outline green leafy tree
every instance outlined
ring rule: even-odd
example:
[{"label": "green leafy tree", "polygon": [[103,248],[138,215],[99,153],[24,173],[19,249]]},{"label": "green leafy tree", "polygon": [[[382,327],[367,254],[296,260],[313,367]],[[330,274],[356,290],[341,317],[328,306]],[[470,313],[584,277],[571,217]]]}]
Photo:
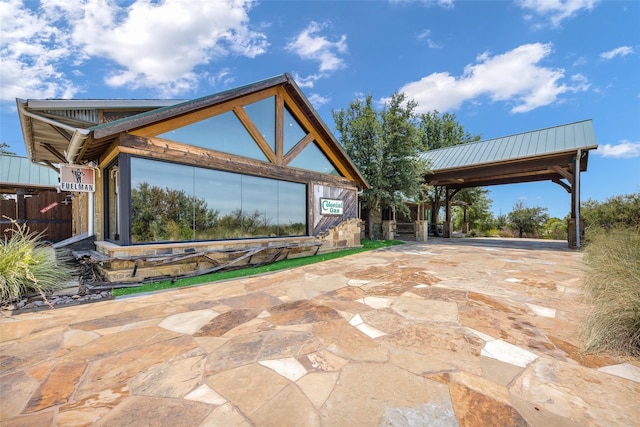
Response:
[{"label": "green leafy tree", "polygon": [[603,202],[594,201],[590,199],[582,203],[581,210],[581,216],[584,221],[585,229],[600,227],[610,228],[613,227],[635,227],[640,228],[640,192],[626,195],[617,195],[609,198]]},{"label": "green leafy tree", "polygon": [[416,125],[415,101],[407,100],[405,94],[395,93],[380,113],[373,106],[372,96],[352,101],[346,110],[332,111],[340,143],[372,188],[364,191],[361,197],[364,207],[368,210],[369,238],[374,238],[373,213],[385,208],[394,208],[401,212],[408,211],[404,200],[417,196],[422,175],[427,167],[418,157],[421,141],[419,129]]},{"label": "green leafy tree", "polygon": [[548,219],[547,210],[546,208],[538,207],[526,207],[522,201],[515,204],[512,211],[508,215],[509,227],[518,232],[520,238],[522,238],[525,233],[537,234],[539,230],[541,230]]},{"label": "green leafy tree", "polygon": [[[480,135],[473,135],[466,131],[463,126],[458,123],[455,114],[447,113],[440,113],[434,110],[433,112],[420,114],[418,127],[419,127],[421,139],[420,147],[421,151],[433,150],[473,142],[480,140]],[[427,201],[432,207],[430,222],[436,225],[439,221],[439,215],[441,207],[445,204],[445,187],[428,187],[423,189],[423,200]]]},{"label": "green leafy tree", "polygon": [[131,198],[131,206],[132,212],[131,227],[132,239],[137,242],[145,242],[175,240],[191,240],[195,238],[195,230],[206,230],[215,227],[218,215],[218,211],[208,208],[205,200],[189,196],[185,191],[152,186],[147,183],[141,183],[138,188],[132,189]]},{"label": "green leafy tree", "polygon": [[456,215],[455,227],[460,229],[465,221],[469,223],[470,229],[485,231],[488,230],[494,226],[494,222],[491,210],[492,201],[488,196],[489,190],[482,187],[462,189],[455,197],[455,200],[463,206],[457,206],[458,215]]},{"label": "green leafy tree", "polygon": [[543,228],[542,234],[544,238],[552,239],[557,240],[567,240],[567,221],[554,217],[548,219]]}]

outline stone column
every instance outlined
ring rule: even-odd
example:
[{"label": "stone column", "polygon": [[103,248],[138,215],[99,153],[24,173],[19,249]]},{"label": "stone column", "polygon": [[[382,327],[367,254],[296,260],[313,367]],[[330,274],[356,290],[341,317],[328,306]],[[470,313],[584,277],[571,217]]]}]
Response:
[{"label": "stone column", "polygon": [[415,240],[418,241],[427,241],[428,237],[428,222],[423,220],[417,220],[419,221],[415,221]]},{"label": "stone column", "polygon": [[396,225],[396,221],[394,220],[383,220],[382,223],[382,238],[385,240],[394,240],[395,236]]}]

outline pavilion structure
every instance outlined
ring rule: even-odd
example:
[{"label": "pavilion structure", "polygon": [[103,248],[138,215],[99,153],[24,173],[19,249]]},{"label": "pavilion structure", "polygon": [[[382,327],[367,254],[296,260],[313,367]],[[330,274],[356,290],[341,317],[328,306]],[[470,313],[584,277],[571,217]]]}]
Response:
[{"label": "pavilion structure", "polygon": [[580,247],[580,242],[584,232],[580,215],[580,173],[587,170],[589,151],[598,147],[591,119],[493,139],[423,152],[422,157],[430,162],[431,171],[425,175],[425,180],[428,185],[444,187],[446,195],[444,237],[452,237],[451,205],[453,197],[462,189],[466,188],[540,181],[550,181],[563,187],[571,196],[571,211],[568,227],[568,239],[569,247]]}]

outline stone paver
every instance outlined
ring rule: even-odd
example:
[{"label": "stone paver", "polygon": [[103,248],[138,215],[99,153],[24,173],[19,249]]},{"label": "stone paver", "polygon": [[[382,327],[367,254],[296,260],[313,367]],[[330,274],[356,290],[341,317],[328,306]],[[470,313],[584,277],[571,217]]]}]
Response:
[{"label": "stone paver", "polygon": [[640,420],[640,362],[607,355],[582,355],[577,328],[583,315],[581,253],[566,249],[566,243],[508,239],[435,239],[425,243],[411,243],[272,274],[90,304],[0,316],[0,426],[170,425],[183,426],[541,426],[631,426]]}]

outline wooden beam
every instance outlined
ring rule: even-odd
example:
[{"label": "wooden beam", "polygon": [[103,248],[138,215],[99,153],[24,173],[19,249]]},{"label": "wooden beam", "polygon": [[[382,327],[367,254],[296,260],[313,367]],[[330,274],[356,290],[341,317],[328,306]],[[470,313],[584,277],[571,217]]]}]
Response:
[{"label": "wooden beam", "polygon": [[[174,117],[178,116],[182,117],[191,115],[194,112],[205,110],[213,106],[217,106],[224,103],[250,95],[261,93],[268,94],[269,90],[273,90],[272,94],[275,95],[276,86],[288,83],[288,76],[282,76],[259,82],[236,89],[205,97],[189,102],[167,108],[159,109],[160,111],[153,110],[139,118],[116,125],[109,126],[96,130],[93,138],[100,139],[114,135],[121,132],[130,132],[134,129],[146,129],[165,121],[169,121]],[[158,131],[155,135],[166,132],[164,131]],[[226,106],[225,111],[231,109]]]},{"label": "wooden beam", "polygon": [[276,97],[275,120],[275,129],[276,151],[276,165],[284,165],[284,107],[284,96],[282,88],[278,88],[278,91]]},{"label": "wooden beam", "polygon": [[302,124],[307,131],[312,134],[320,149],[325,155],[340,174],[352,180],[355,180],[355,175],[345,167],[344,160],[341,155],[338,155],[322,136],[316,131],[316,129],[289,94],[285,92],[285,98],[286,104],[294,115]]},{"label": "wooden beam", "polygon": [[40,145],[59,160],[64,163],[67,163],[65,156],[61,153],[54,147],[51,144],[47,143],[41,143]]},{"label": "wooden beam", "polygon": [[569,171],[558,166],[551,166],[549,169],[556,173],[557,173],[567,180],[570,183],[574,182],[573,181],[573,175]]},{"label": "wooden beam", "polygon": [[565,189],[570,195],[572,191],[572,190],[571,186],[568,184],[564,182],[559,179],[555,179],[551,181],[559,185]]},{"label": "wooden beam", "polygon": [[429,184],[432,182],[442,182],[446,180],[465,179],[465,181],[470,178],[481,179],[479,178],[493,179],[497,176],[504,176],[512,174],[519,174],[534,173],[551,168],[553,166],[568,166],[571,162],[571,156],[566,153],[560,156],[543,157],[506,163],[498,163],[461,169],[441,171],[435,171],[425,175],[425,179]]},{"label": "wooden beam", "polygon": [[517,177],[504,177],[490,180],[474,181],[466,181],[463,183],[451,183],[449,182],[439,183],[436,185],[442,186],[446,185],[452,188],[470,188],[484,186],[489,186],[530,182],[549,181],[558,180],[562,178],[562,177],[554,173],[547,173],[543,175],[532,175]]},{"label": "wooden beam", "polygon": [[354,183],[346,178],[305,170],[280,166],[243,157],[192,146],[158,138],[143,138],[132,135],[122,134],[119,152],[162,160],[174,161],[195,166],[263,177],[302,183],[323,182],[329,185],[353,187]]},{"label": "wooden beam", "polygon": [[283,165],[287,165],[305,148],[314,141],[314,134],[309,133],[291,149],[283,159]]},{"label": "wooden beam", "polygon": [[[180,115],[180,109],[176,107],[174,117],[166,119],[165,121],[156,122],[128,132],[135,135],[147,137],[156,136],[177,128],[185,126],[232,110],[236,107],[240,107],[276,95],[276,88],[271,88],[270,90],[266,90],[247,95],[242,97],[233,99],[217,104],[202,107],[201,109],[190,111]],[[136,126],[133,123],[132,127]]]},{"label": "wooden beam", "polygon": [[242,124],[249,133],[264,154],[271,163],[276,163],[276,156],[274,152],[262,135],[249,116],[246,112],[243,107],[237,106],[233,108],[233,111],[236,115]]}]

